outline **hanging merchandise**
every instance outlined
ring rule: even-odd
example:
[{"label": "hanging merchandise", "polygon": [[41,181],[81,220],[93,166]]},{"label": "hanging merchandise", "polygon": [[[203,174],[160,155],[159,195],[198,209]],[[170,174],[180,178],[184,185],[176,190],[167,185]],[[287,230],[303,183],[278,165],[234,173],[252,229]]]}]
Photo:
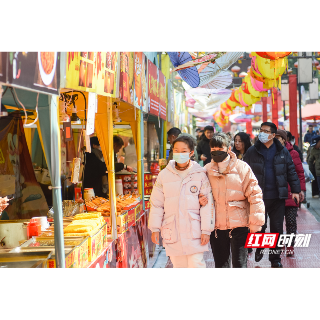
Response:
[{"label": "hanging merchandise", "polygon": [[74,158],[73,161],[72,173],[71,177],[71,181],[74,185],[75,184],[79,182],[79,178],[81,162],[81,158]]},{"label": "hanging merchandise", "polygon": [[[200,82],[199,74],[198,73],[198,69],[194,66],[185,69],[179,70],[178,71],[179,74],[184,81],[188,83],[191,87],[195,88],[199,86]],[[176,68],[188,62],[192,61],[192,58],[189,52],[167,52],[174,67]]]},{"label": "hanging merchandise", "polygon": [[[188,54],[189,54],[193,60],[187,62],[178,66],[172,70],[172,72],[176,71],[181,70],[195,66],[199,66],[200,65],[205,67],[206,65],[210,63],[214,63],[216,59],[220,58],[220,57],[226,53],[227,52],[217,52],[208,54],[203,56],[199,58],[193,58],[189,52],[187,53],[186,52],[180,53],[181,52],[173,53],[172,52],[170,53],[173,57],[174,54],[185,54],[186,57],[187,55]],[[172,58],[175,59],[175,57]]]},{"label": "hanging merchandise", "polygon": [[223,89],[227,87],[232,83],[233,77],[231,72],[227,71],[222,71],[210,82],[202,86],[201,87],[201,88],[210,89]]},{"label": "hanging merchandise", "polygon": [[95,115],[97,108],[97,96],[95,93],[89,92],[88,95],[88,104],[87,117],[86,130],[86,134],[89,135],[93,134],[95,130],[94,128],[95,120]]},{"label": "hanging merchandise", "polygon": [[224,55],[218,59],[216,60],[214,64],[211,63],[199,73],[200,82],[199,86],[204,86],[204,85],[209,83],[219,74],[224,70],[228,69],[231,65],[235,63],[243,54],[243,52],[229,52]]}]

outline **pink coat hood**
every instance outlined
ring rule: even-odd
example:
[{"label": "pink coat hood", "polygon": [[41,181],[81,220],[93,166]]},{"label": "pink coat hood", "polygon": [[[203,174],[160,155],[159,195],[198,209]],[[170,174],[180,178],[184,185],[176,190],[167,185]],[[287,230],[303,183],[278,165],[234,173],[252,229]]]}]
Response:
[{"label": "pink coat hood", "polygon": [[[206,171],[197,163],[192,160],[192,167],[189,171],[186,177],[182,179],[175,168],[175,161],[171,160],[165,169],[160,172],[152,192],[150,201],[151,205],[148,227],[153,232],[161,231],[161,232],[167,256],[175,256],[188,255],[203,252],[208,250],[208,245],[201,245],[201,234],[205,234],[210,235],[214,228],[215,212],[210,183],[206,175]],[[208,199],[208,205],[201,207],[199,203],[199,193],[206,195]]]}]

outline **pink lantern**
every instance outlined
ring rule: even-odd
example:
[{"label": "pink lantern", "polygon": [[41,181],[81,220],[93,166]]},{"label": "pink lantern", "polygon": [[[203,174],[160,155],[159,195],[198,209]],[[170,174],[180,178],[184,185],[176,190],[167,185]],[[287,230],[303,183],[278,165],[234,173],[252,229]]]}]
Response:
[{"label": "pink lantern", "polygon": [[252,85],[255,90],[259,92],[266,91],[268,91],[268,89],[264,89],[263,86],[263,82],[257,80],[250,76],[251,82]]}]

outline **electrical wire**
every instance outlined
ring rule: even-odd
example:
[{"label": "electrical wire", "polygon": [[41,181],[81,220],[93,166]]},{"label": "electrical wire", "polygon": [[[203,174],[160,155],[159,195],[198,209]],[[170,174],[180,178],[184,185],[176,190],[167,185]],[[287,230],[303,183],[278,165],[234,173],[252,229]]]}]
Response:
[{"label": "electrical wire", "polygon": [[27,114],[26,110],[24,106],[19,99],[15,89],[14,87],[13,90],[17,99],[19,103],[22,107],[24,111],[25,114],[24,127],[27,123]]}]

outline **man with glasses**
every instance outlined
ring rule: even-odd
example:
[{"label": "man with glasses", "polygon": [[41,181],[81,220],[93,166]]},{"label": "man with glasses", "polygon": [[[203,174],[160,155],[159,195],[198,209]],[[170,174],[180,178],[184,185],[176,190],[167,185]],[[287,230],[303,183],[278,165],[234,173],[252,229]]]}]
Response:
[{"label": "man with glasses", "polygon": [[[301,191],[300,182],[296,172],[294,164],[290,154],[275,137],[277,130],[276,124],[270,122],[265,122],[261,124],[259,139],[254,145],[248,149],[243,160],[249,164],[257,179],[263,193],[263,198],[265,206],[266,222],[262,228],[261,233],[265,233],[267,225],[267,214],[270,219],[270,232],[283,234],[283,225],[285,210],[285,200],[288,196],[288,182],[291,188],[292,199],[296,199],[297,203],[299,202],[299,194]],[[271,263],[271,267],[278,268],[282,268],[281,260],[280,256],[281,252],[281,248],[277,247],[272,249],[273,253],[269,254],[269,260]],[[255,255],[255,261],[259,262],[263,256],[262,249],[257,249]]]}]

